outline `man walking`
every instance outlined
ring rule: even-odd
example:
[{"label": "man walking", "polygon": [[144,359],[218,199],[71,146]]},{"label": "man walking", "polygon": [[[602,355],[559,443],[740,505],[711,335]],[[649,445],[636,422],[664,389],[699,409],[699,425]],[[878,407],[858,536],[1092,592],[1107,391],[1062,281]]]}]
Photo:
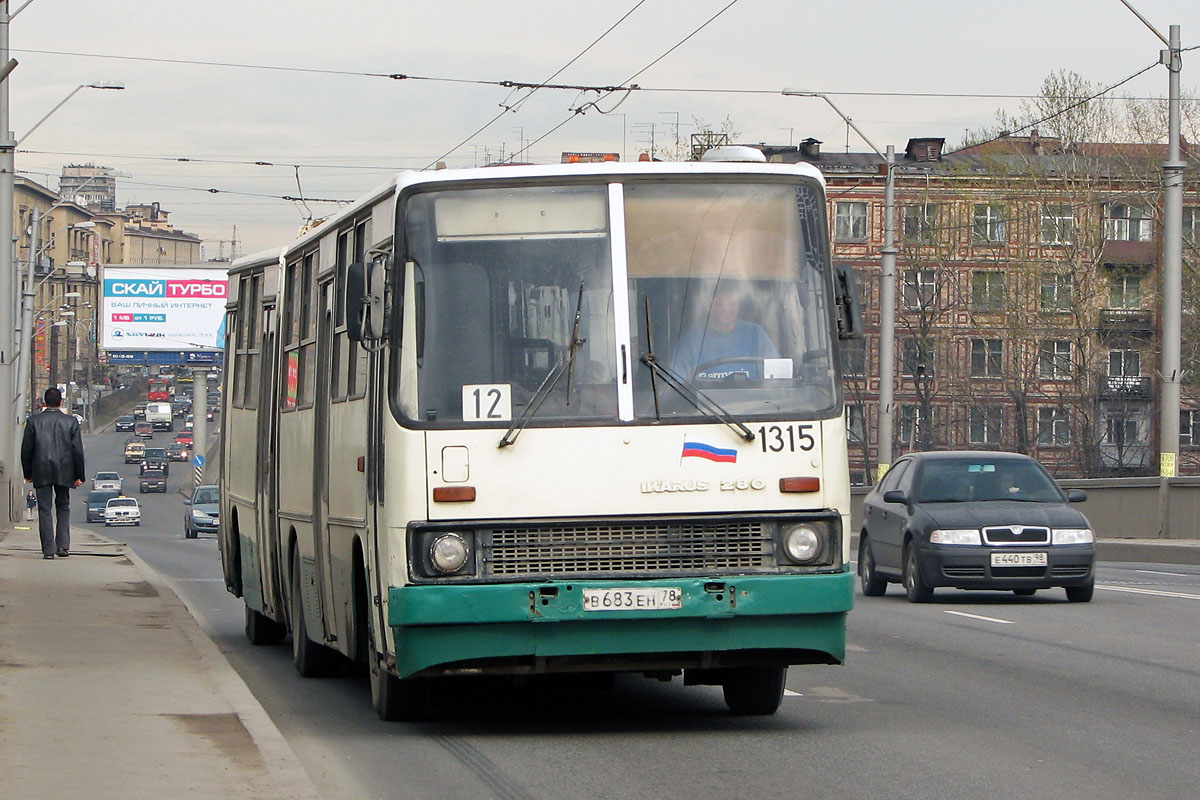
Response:
[{"label": "man walking", "polygon": [[70,540],[70,489],[81,485],[85,478],[84,456],[79,423],[75,416],[61,411],[62,393],[57,387],[50,387],[44,394],[45,409],[27,419],[21,451],[22,464],[25,478],[33,483],[36,493],[39,518],[39,530],[44,559],[69,556]]}]

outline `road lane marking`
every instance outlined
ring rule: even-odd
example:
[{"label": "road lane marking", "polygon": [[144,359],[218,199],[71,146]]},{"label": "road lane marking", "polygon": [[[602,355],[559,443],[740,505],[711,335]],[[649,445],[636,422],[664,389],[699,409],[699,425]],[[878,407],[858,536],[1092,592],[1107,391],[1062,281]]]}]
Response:
[{"label": "road lane marking", "polygon": [[1015,621],[1001,619],[979,615],[972,614],[964,612],[948,610],[944,610],[944,613],[984,621],[1001,624],[1015,624]]},{"label": "road lane marking", "polygon": [[1136,569],[1135,572],[1158,575],[1185,577],[1191,577],[1189,574],[1150,570]]},{"label": "road lane marking", "polygon": [[1098,585],[1094,588],[1105,590],[1172,598],[1200,600],[1200,595],[1178,592],[1170,592],[1158,590],[1141,589],[1129,587],[1107,586]]},{"label": "road lane marking", "polygon": [[803,697],[804,695],[800,693],[785,689],[784,692],[784,696],[789,697]]}]

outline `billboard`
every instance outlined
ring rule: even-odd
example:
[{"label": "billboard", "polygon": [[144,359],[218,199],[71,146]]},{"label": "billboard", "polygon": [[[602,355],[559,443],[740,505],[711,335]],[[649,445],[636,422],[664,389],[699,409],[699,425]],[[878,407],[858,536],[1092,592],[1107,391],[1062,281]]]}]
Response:
[{"label": "billboard", "polygon": [[124,266],[117,265],[104,267],[101,307],[101,348],[110,351],[181,351],[223,348],[228,275],[224,268]]}]

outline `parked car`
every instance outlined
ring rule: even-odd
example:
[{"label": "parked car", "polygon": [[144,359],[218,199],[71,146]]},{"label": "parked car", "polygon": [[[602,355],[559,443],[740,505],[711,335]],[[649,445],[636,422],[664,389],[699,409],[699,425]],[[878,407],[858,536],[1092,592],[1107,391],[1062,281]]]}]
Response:
[{"label": "parked car", "polygon": [[157,492],[166,493],[167,489],[167,473],[161,469],[143,469],[139,478],[139,493]]},{"label": "parked car", "polygon": [[220,499],[218,485],[197,485],[190,500],[184,500],[189,507],[185,513],[185,538],[196,538],[200,532],[216,534],[219,530]]},{"label": "parked car", "polygon": [[135,498],[123,496],[117,496],[108,500],[105,507],[104,516],[104,522],[106,527],[114,525],[127,525],[140,526],[140,506]]},{"label": "parked car", "polygon": [[889,582],[902,582],[910,602],[930,601],[935,587],[1006,590],[1028,597],[1040,589],[1063,587],[1070,602],[1089,602],[1094,592],[1095,536],[1085,516],[1069,504],[1087,499],[1082,489],[1064,493],[1037,460],[1015,453],[961,451],[913,453],[897,460],[876,487],[864,499],[858,565],[864,595],[882,596]]},{"label": "parked car", "polygon": [[88,495],[86,499],[86,516],[87,522],[103,522],[105,518],[105,509],[108,499],[119,496],[120,492],[112,490],[92,490]]},{"label": "parked car", "polygon": [[132,432],[135,424],[135,419],[133,415],[122,415],[116,419],[114,428],[118,432]]},{"label": "parked car", "polygon": [[98,471],[92,481],[92,490],[108,489],[120,492],[123,482],[121,476],[116,471]]},{"label": "parked car", "polygon": [[145,452],[145,444],[140,439],[137,441],[130,441],[125,444],[124,453],[124,460],[126,464],[142,462]]},{"label": "parked car", "polygon": [[152,439],[154,430],[151,423],[145,421],[135,422],[134,429],[134,434],[145,440]]},{"label": "parked car", "polygon": [[191,449],[190,444],[176,441],[166,446],[166,450],[169,461],[178,461],[187,462],[190,458]]}]

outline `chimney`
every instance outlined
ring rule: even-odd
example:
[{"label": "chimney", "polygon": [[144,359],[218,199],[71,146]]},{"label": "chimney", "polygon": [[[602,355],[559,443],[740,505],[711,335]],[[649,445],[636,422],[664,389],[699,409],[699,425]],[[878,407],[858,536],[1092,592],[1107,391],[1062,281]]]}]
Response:
[{"label": "chimney", "polygon": [[1037,155],[1045,155],[1045,149],[1039,135],[1039,131],[1036,127],[1031,129],[1030,136],[1029,138],[1032,150]]},{"label": "chimney", "polygon": [[807,159],[815,160],[820,158],[820,146],[823,142],[810,137],[801,141],[799,145],[799,149],[802,156]]}]

